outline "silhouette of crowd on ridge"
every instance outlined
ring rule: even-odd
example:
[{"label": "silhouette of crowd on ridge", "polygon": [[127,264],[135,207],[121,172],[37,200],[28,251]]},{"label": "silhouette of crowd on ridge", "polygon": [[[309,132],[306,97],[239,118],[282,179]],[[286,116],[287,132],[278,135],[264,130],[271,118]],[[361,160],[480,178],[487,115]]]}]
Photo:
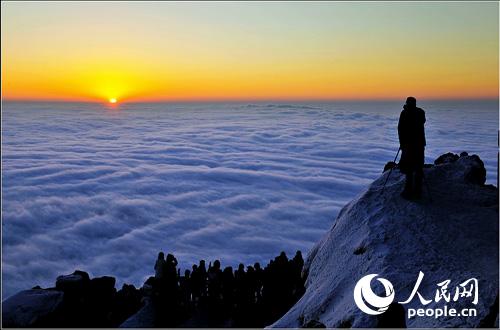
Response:
[{"label": "silhouette of crowd on ridge", "polygon": [[168,254],[165,259],[164,253],[160,251],[154,267],[155,277],[151,277],[149,281],[153,288],[153,302],[155,307],[156,325],[167,327],[180,326],[191,327],[263,327],[272,323],[281,317],[304,293],[304,279],[301,274],[304,263],[301,252],[297,251],[296,255],[291,259],[283,252],[263,268],[258,262],[251,266],[240,264],[234,272],[231,266],[222,269],[219,259],[209,263],[207,268],[205,260],[200,260],[198,265],[193,265],[191,270],[186,269],[181,276],[181,270],[177,268],[177,260],[172,254]]}]

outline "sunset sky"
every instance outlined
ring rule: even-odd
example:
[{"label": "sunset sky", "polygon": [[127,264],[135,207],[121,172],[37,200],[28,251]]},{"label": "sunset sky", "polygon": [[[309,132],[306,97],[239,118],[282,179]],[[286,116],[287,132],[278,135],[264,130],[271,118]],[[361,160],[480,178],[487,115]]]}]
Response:
[{"label": "sunset sky", "polygon": [[446,98],[498,98],[498,2],[471,3],[459,2],[426,3],[308,2],[222,2],[1,2],[2,99],[100,101],[115,98],[121,101],[272,100],[357,99],[399,99],[411,94],[426,99]]}]

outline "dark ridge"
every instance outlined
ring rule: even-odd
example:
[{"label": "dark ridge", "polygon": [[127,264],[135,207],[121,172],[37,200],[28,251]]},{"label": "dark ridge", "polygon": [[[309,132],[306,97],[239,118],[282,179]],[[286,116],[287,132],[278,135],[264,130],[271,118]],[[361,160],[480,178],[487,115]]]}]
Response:
[{"label": "dark ridge", "polygon": [[118,292],[115,288],[115,278],[106,276],[91,279],[88,273],[78,270],[69,275],[62,275],[57,278],[55,287],[44,289],[37,286],[29,290],[22,291],[4,301],[2,311],[2,327],[9,327],[142,327],[246,327],[261,328],[271,324],[287,312],[304,293],[305,278],[301,274],[304,263],[301,252],[298,251],[293,259],[289,259],[284,252],[272,260],[263,269],[259,263],[245,267],[242,263],[234,272],[231,266],[222,269],[219,261],[210,262],[207,269],[204,259],[190,270],[185,270],[183,276],[177,266],[177,259],[170,253],[165,260],[161,251],[155,265],[155,276],[150,276],[139,290],[132,285],[124,284]]}]

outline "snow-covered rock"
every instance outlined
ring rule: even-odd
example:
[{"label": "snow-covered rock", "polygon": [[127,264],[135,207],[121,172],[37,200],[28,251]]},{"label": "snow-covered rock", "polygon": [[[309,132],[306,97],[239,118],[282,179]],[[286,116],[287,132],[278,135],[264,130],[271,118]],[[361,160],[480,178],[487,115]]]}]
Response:
[{"label": "snow-covered rock", "polygon": [[151,299],[152,298],[146,297],[143,302],[143,307],[136,313],[131,316],[120,325],[120,328],[155,328],[155,309]]},{"label": "snow-covered rock", "polygon": [[[286,314],[270,327],[299,327],[313,323],[322,324],[328,327],[350,326],[355,327],[376,327],[381,315],[369,315],[360,310],[354,301],[353,294],[357,281],[366,275],[375,274],[393,284],[394,302],[404,302],[411,294],[420,272],[424,274],[418,290],[422,297],[432,302],[424,306],[417,295],[408,303],[402,305],[406,311],[406,326],[411,327],[477,327],[484,320],[499,320],[492,313],[498,313],[498,309],[492,308],[498,295],[498,227],[498,188],[481,184],[484,167],[479,157],[464,154],[460,157],[442,157],[438,165],[424,169],[425,180],[422,199],[418,201],[408,201],[400,197],[405,177],[397,169],[393,170],[385,189],[381,189],[390,171],[385,172],[363,192],[341,210],[331,229],[309,254],[303,270],[308,273],[306,294]],[[408,319],[408,309],[444,308],[444,304],[459,311],[465,308],[476,308],[477,317],[446,317],[416,316]],[[453,301],[455,291],[459,284],[471,278],[478,279],[478,304],[472,304],[473,297],[460,297]],[[451,294],[449,303],[443,299],[435,301],[436,291],[445,280],[449,280],[448,290]],[[369,287],[379,296],[390,296],[391,291],[384,291],[379,281],[373,279]]]},{"label": "snow-covered rock", "polygon": [[5,300],[2,304],[2,327],[29,327],[34,325],[44,317],[54,312],[63,303],[63,292],[53,290],[35,289],[30,289],[19,292]]}]

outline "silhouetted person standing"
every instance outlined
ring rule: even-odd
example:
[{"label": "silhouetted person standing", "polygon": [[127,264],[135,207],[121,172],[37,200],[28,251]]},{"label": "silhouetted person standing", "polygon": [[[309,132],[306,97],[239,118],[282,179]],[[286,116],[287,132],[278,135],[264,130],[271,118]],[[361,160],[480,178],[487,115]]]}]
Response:
[{"label": "silhouetted person standing", "polygon": [[186,308],[190,306],[191,300],[191,280],[190,276],[191,274],[190,270],[185,270],[184,275],[185,276],[179,277],[179,287],[182,305],[183,304]]},{"label": "silhouetted person standing", "polygon": [[262,297],[263,274],[264,272],[261,267],[260,263],[256,262],[254,265],[255,274],[256,294],[256,298],[258,302],[260,302]]},{"label": "silhouetted person standing", "polygon": [[229,315],[231,315],[233,311],[234,293],[235,287],[233,269],[232,267],[226,267],[223,272],[222,277],[222,287],[223,303],[225,312]]},{"label": "silhouetted person standing", "polygon": [[294,290],[294,294],[296,299],[300,298],[303,294],[305,290],[304,289],[304,280],[302,277],[302,271],[304,263],[303,257],[302,256],[301,251],[297,251],[293,259],[290,261],[292,274]]},{"label": "silhouetted person standing", "polygon": [[206,298],[207,294],[207,273],[205,260],[200,260],[198,268],[200,285],[200,293],[202,298]]},{"label": "silhouetted person standing", "polygon": [[401,195],[404,199],[420,198],[422,186],[424,158],[424,151],[426,144],[424,125],[426,121],[424,110],[416,106],[416,99],[413,97],[408,97],[399,118],[398,131],[400,146],[402,153],[401,159],[399,164],[401,172],[406,175],[405,187]]},{"label": "silhouetted person standing", "polygon": [[164,254],[163,252],[159,252],[157,260],[154,267],[155,273],[155,278],[159,280],[163,279],[164,278],[165,264]]},{"label": "silhouetted person standing", "polygon": [[192,267],[191,279],[191,283],[192,297],[193,303],[198,303],[201,297],[202,283],[201,273],[199,269],[198,270],[198,265],[194,264]]},{"label": "silhouetted person standing", "polygon": [[164,274],[165,280],[169,294],[175,294],[178,288],[178,275],[176,267],[178,263],[176,259],[172,254],[168,254],[165,263],[165,269]]},{"label": "silhouetted person standing", "polygon": [[219,260],[215,260],[213,266],[209,267],[207,275],[208,279],[208,294],[210,299],[212,303],[218,303],[221,298],[222,284],[222,272]]}]

